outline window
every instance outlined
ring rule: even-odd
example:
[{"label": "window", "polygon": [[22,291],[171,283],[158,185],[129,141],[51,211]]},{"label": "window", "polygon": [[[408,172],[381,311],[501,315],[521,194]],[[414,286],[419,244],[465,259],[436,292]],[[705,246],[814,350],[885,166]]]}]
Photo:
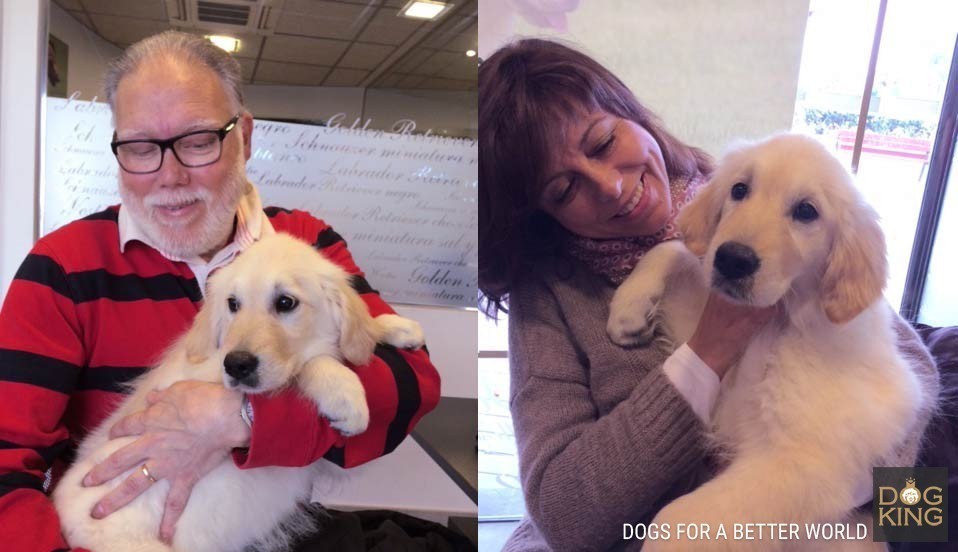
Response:
[{"label": "window", "polygon": [[480,495],[479,516],[480,521],[503,521],[520,519],[524,512],[524,504],[519,479],[516,446],[509,406],[510,377],[508,356],[507,319],[501,315],[497,323],[480,314],[479,331],[479,429],[478,458]]},{"label": "window", "polygon": [[[934,155],[950,155],[947,151],[933,152],[940,120],[958,24],[958,4],[950,0],[925,0],[920,2],[865,0],[838,2],[811,0],[802,59],[793,130],[815,136],[838,155],[855,174],[860,191],[879,213],[886,238],[890,271],[886,297],[892,305],[906,307],[903,303],[917,229],[928,220],[919,220]],[[855,151],[863,95],[869,83],[866,122],[858,158]],[[881,39],[875,60],[869,59],[877,33]],[[957,301],[950,304],[953,312],[958,306]],[[874,72],[869,84],[870,65]]]}]

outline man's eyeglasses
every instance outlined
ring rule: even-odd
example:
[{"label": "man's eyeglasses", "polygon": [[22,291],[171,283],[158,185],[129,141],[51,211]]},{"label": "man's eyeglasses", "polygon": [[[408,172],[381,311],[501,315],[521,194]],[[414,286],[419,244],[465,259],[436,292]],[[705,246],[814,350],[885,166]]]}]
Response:
[{"label": "man's eyeglasses", "polygon": [[122,169],[131,174],[146,174],[157,172],[161,167],[165,150],[170,149],[176,158],[183,166],[193,168],[211,165],[220,159],[222,152],[222,143],[228,133],[235,127],[241,114],[237,114],[218,130],[200,130],[187,133],[164,140],[131,140],[117,141],[115,132],[110,146]]}]

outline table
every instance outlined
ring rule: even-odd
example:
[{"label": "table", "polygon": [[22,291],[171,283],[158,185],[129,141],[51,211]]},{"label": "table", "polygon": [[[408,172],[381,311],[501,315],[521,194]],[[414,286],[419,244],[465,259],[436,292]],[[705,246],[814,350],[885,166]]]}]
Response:
[{"label": "table", "polygon": [[410,438],[405,439],[392,453],[363,465],[346,470],[331,466],[332,475],[315,482],[312,500],[334,509],[350,511],[369,509],[391,509],[447,525],[450,517],[477,518],[478,483],[476,445],[478,427],[477,400],[443,397],[436,409],[421,420]]}]

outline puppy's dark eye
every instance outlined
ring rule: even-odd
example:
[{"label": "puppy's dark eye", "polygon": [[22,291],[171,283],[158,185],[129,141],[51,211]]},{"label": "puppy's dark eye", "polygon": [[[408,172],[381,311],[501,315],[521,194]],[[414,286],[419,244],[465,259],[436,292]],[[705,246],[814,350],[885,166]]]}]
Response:
[{"label": "puppy's dark eye", "polygon": [[816,220],[819,216],[818,212],[812,204],[806,201],[804,201],[795,206],[792,213],[792,218],[800,222],[807,223]]},{"label": "puppy's dark eye", "polygon": [[739,182],[732,186],[731,191],[731,198],[734,200],[739,201],[745,198],[748,194],[749,190],[748,186],[744,183]]},{"label": "puppy's dark eye", "polygon": [[281,313],[289,312],[295,309],[299,303],[297,299],[288,295],[281,295],[275,299],[274,306],[276,312]]},{"label": "puppy's dark eye", "polygon": [[228,308],[230,312],[235,313],[239,310],[240,306],[236,298],[230,295],[227,300]]}]

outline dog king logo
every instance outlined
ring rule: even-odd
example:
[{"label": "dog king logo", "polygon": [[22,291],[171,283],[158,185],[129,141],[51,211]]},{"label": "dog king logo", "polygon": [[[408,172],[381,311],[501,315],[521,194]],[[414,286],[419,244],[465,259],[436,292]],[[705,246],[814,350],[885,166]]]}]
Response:
[{"label": "dog king logo", "polygon": [[948,542],[948,499],[947,468],[873,468],[873,516],[874,540],[881,542]]}]

